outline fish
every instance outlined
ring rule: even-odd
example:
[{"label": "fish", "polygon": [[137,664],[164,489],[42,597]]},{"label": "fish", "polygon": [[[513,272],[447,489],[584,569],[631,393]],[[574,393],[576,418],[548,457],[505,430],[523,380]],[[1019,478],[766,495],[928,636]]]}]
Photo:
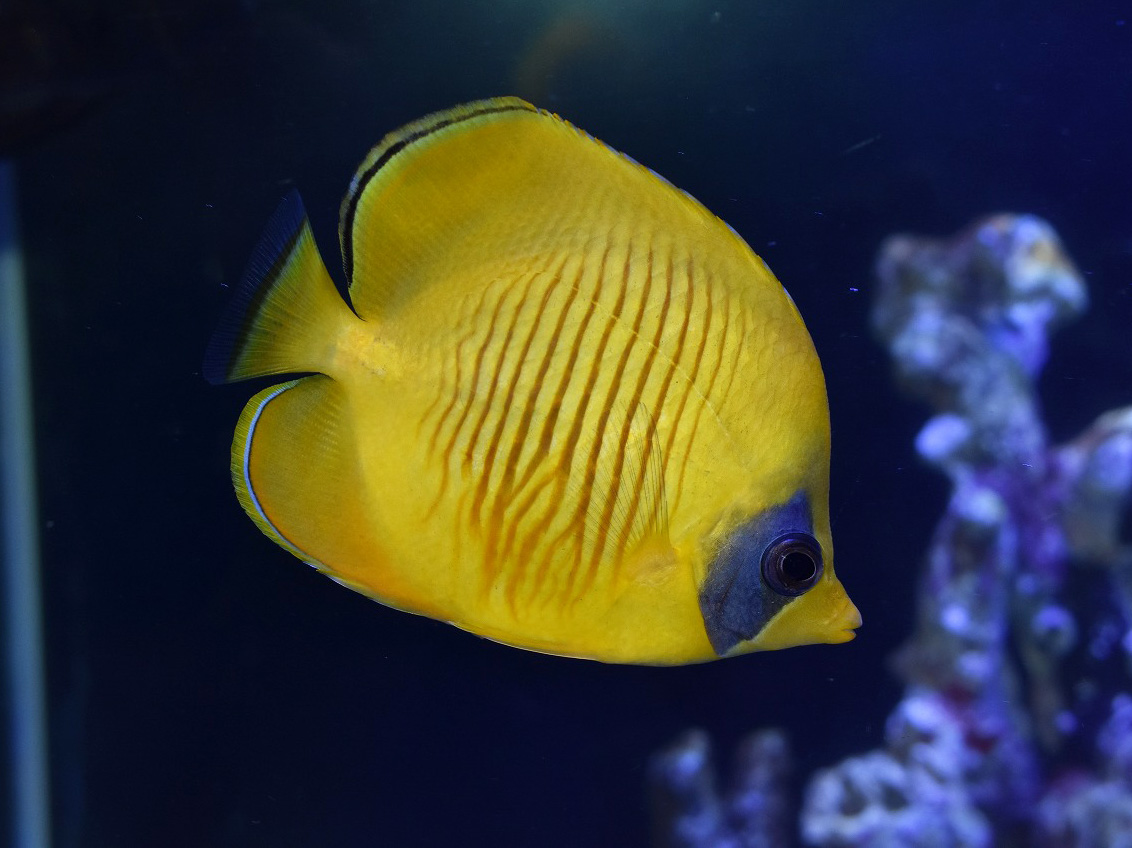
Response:
[{"label": "fish", "polygon": [[847,642],[862,619],[834,572],[829,516],[830,423],[824,376],[813,342],[790,295],[741,237],[691,196],[565,120],[513,96],[473,102],[427,116],[387,135],[360,164],[340,207],[339,235],[346,289],[340,294],[320,255],[299,195],[292,190],[273,215],[206,353],[203,375],[214,384],[280,375],[288,378],[254,394],[238,419],[230,467],[239,503],[263,533],[287,551],[340,583],[388,606],[430,617],[517,648],[613,663],[674,666],[805,644]]}]

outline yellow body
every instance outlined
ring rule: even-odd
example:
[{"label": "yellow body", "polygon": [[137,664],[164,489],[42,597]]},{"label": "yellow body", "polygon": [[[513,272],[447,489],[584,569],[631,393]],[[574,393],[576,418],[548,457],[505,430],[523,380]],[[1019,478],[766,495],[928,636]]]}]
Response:
[{"label": "yellow body", "polygon": [[860,618],[833,573],[828,517],[829,416],[820,364],[794,304],[770,271],[736,234],[691,198],[558,118],[514,98],[475,103],[426,118],[386,138],[363,163],[343,204],[341,238],[353,311],[337,295],[300,212],[261,248],[253,286],[214,344],[221,380],[271,373],[318,372],[260,392],[243,411],[233,448],[233,473],[242,503],[266,534],[302,559],[384,604],[445,620],[478,634],[523,648],[608,661],[671,664],[718,658],[706,631],[701,595],[709,567],[737,526],[798,495],[805,498],[826,565],[816,586],[785,604],[759,632],[724,653],[849,640]]}]

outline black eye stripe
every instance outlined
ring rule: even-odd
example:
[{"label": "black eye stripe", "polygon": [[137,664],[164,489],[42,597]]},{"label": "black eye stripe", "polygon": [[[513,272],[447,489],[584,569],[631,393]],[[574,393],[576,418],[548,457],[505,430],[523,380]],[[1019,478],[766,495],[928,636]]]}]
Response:
[{"label": "black eye stripe", "polygon": [[[699,604],[707,635],[715,651],[722,656],[742,642],[753,638],[789,603],[817,583],[821,575],[822,551],[815,538],[811,508],[807,494],[801,490],[786,502],[772,506],[755,515],[724,537],[708,563],[708,571],[699,591]],[[775,573],[783,576],[774,584],[764,575],[764,559],[785,538],[806,543],[795,547],[782,549],[784,556]],[[805,560],[792,559],[790,555],[813,558],[808,568]]]}]

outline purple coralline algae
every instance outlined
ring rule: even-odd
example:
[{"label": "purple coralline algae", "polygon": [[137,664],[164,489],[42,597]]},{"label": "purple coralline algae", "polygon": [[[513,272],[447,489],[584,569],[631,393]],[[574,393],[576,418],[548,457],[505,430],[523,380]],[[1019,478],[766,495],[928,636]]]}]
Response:
[{"label": "purple coralline algae", "polygon": [[717,791],[707,735],[701,731],[689,731],[671,748],[655,757],[650,768],[653,814],[653,843],[656,848],[778,848],[791,843],[793,830],[792,812],[787,796],[791,764],[787,741],[783,733],[772,729],[753,734],[741,743],[736,754],[735,778],[731,787],[722,795]]},{"label": "purple coralline algae", "polygon": [[[805,790],[798,831],[784,824],[783,787],[752,784],[765,798],[740,800],[744,776],[722,802],[714,793],[706,737],[694,734],[656,758],[652,775],[655,798],[676,786],[673,765],[695,747],[701,756],[682,778],[697,787],[695,828],[673,790],[656,810],[658,845],[685,848],[801,844],[826,848],[978,848],[1001,845],[1049,848],[1132,846],[1132,697],[1124,693],[1132,660],[1132,552],[1119,535],[1132,486],[1132,407],[1108,412],[1066,445],[1052,446],[1041,418],[1036,386],[1053,330],[1086,309],[1087,292],[1051,225],[1033,216],[1004,214],[981,220],[949,241],[898,235],[883,243],[877,265],[878,291],[872,315],[875,332],[890,350],[902,389],[936,410],[915,440],[920,457],[949,476],[953,492],[928,548],[919,584],[916,632],[893,661],[906,690],[887,721],[883,747],[816,773]],[[776,828],[778,841],[761,842],[742,835],[761,825]],[[743,809],[756,810],[753,820],[742,820]]]}]

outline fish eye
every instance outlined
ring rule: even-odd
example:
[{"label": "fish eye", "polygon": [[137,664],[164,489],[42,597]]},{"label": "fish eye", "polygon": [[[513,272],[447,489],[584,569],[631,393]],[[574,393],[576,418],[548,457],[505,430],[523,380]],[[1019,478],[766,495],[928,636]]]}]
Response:
[{"label": "fish eye", "polygon": [[762,559],[762,572],[765,582],[775,591],[782,595],[795,596],[803,594],[816,584],[822,572],[822,559],[820,546],[815,538],[805,533],[790,533],[778,537],[767,546]]}]

